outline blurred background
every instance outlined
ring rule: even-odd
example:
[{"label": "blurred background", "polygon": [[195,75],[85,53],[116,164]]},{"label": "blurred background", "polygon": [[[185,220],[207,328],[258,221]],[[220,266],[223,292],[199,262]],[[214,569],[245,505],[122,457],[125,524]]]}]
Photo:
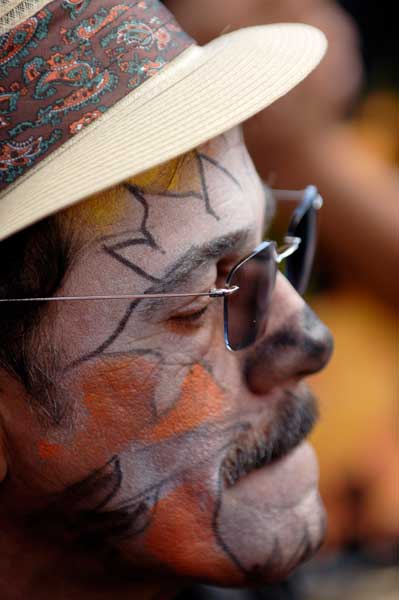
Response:
[{"label": "blurred background", "polygon": [[[336,348],[329,370],[313,379],[312,386],[321,399],[321,421],[312,439],[320,458],[321,476],[321,491],[330,517],[327,541],[319,557],[302,570],[302,597],[307,600],[337,599],[344,600],[392,600],[399,597],[399,377],[398,373],[399,343],[398,311],[399,301],[399,154],[398,51],[397,36],[393,30],[393,1],[378,2],[371,0],[341,0],[340,5],[351,14],[358,31],[363,69],[363,78],[351,108],[345,116],[345,125],[362,147],[353,156],[364,176],[364,184],[377,192],[366,201],[374,202],[381,214],[375,219],[392,220],[385,230],[388,239],[384,240],[384,226],[381,230],[381,238],[374,248],[373,267],[367,260],[354,266],[342,256],[337,262],[326,242],[320,241],[318,267],[319,287],[311,303],[334,332]],[[364,244],[369,244],[361,215],[349,224],[364,238],[362,244],[353,243],[352,252],[362,254]],[[379,250],[381,244],[392,253],[392,262],[383,263]],[[387,285],[372,275],[374,268],[386,273]],[[358,275],[353,271],[360,267],[363,273]]]},{"label": "blurred background", "polygon": [[[253,24],[292,21],[309,23],[320,27],[329,38],[329,52],[317,70],[293,92],[253,119],[244,127],[247,144],[261,176],[273,187],[299,189],[310,183],[318,185],[326,203],[320,214],[319,253],[309,303],[329,326],[335,337],[335,354],[327,370],[309,381],[321,401],[321,419],[312,439],[320,458],[321,492],[330,518],[326,543],[317,556],[282,585],[251,593],[251,598],[282,600],[391,600],[399,598],[399,481],[398,340],[399,260],[398,46],[392,2],[368,0],[173,0],[166,0],[182,25],[202,44],[226,31]],[[192,590],[192,598],[238,598],[235,592],[217,592],[208,588]],[[276,226],[278,231],[287,215],[282,215]]]}]

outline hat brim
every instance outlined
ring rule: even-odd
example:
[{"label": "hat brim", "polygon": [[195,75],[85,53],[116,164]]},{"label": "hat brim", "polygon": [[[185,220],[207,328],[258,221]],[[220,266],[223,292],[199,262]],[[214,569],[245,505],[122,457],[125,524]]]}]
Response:
[{"label": "hat brim", "polygon": [[160,73],[129,94],[102,116],[0,194],[0,240],[47,216],[71,205],[89,196],[190,150],[247,119],[280,98],[304,79],[321,61],[327,46],[325,36],[316,28],[301,24],[273,24],[242,29],[223,36],[203,47],[193,46],[188,49]]}]

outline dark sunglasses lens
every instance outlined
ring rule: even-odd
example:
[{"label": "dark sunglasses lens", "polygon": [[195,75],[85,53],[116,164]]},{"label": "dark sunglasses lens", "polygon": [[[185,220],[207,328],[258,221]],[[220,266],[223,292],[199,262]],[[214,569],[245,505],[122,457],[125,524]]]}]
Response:
[{"label": "dark sunglasses lens", "polygon": [[232,272],[227,282],[231,286],[239,286],[239,291],[225,298],[225,318],[227,343],[232,350],[239,350],[247,347],[254,343],[264,332],[266,324],[268,310],[275,282],[276,272],[275,247],[272,243],[238,267]]},{"label": "dark sunglasses lens", "polygon": [[310,208],[304,215],[300,221],[294,231],[290,230],[291,235],[301,238],[301,243],[296,251],[291,256],[286,259],[286,276],[295,289],[302,295],[306,292],[310,277],[314,259],[316,247],[316,227],[317,213],[314,208]]}]

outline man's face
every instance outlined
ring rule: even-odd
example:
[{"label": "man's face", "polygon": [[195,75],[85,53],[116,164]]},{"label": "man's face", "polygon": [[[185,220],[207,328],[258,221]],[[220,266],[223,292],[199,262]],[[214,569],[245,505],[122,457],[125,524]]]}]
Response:
[{"label": "man's face", "polygon": [[[9,494],[25,513],[36,509],[40,535],[52,534],[60,545],[65,539],[94,548],[113,548],[119,560],[134,572],[156,572],[229,584],[241,584],[249,579],[263,581],[281,577],[318,547],[324,533],[324,515],[317,491],[317,467],[312,451],[303,440],[315,420],[315,404],[301,379],[325,365],[332,347],[329,334],[283,277],[278,275],[266,333],[253,348],[234,353],[227,351],[223,339],[223,300],[206,297],[156,300],[111,300],[68,302],[53,304],[44,320],[42,340],[37,349],[38,364],[52,364],[56,393],[47,404],[51,425],[27,408],[27,400],[15,391],[15,400],[5,419],[10,449],[10,471],[15,473]],[[262,240],[266,207],[264,191],[244,147],[238,128],[209,142],[183,159],[147,174],[109,196],[107,205],[88,200],[65,216],[65,227],[74,228],[82,244],[59,292],[61,296],[205,291],[223,285],[228,271]]]}]

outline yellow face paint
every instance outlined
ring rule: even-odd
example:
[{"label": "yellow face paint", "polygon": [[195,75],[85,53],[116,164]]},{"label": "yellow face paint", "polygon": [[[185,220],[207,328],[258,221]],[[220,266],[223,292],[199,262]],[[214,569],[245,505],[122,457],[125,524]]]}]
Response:
[{"label": "yellow face paint", "polygon": [[[77,225],[85,231],[90,231],[95,235],[106,232],[107,228],[112,226],[123,215],[124,205],[123,199],[125,194],[123,183],[119,185],[100,192],[77,204],[67,209],[61,213],[61,220],[75,229]],[[145,193],[155,195],[166,191],[177,192],[182,188],[182,167],[195,158],[195,153],[192,151],[157,166],[135,176],[125,182],[138,187]]]},{"label": "yellow face paint", "polygon": [[61,213],[60,217],[63,223],[67,226],[71,226],[73,230],[79,229],[86,232],[90,231],[94,234],[105,233],[108,227],[112,226],[122,215],[124,206],[122,201],[124,193],[123,185],[119,185],[94,195],[80,203],[70,207]]},{"label": "yellow face paint", "polygon": [[181,156],[173,159],[163,164],[152,168],[145,172],[135,176],[127,182],[142,189],[145,193],[154,194],[161,193],[167,191],[175,192],[181,189],[182,185],[182,180],[183,166],[194,159],[195,155],[193,150]]}]

